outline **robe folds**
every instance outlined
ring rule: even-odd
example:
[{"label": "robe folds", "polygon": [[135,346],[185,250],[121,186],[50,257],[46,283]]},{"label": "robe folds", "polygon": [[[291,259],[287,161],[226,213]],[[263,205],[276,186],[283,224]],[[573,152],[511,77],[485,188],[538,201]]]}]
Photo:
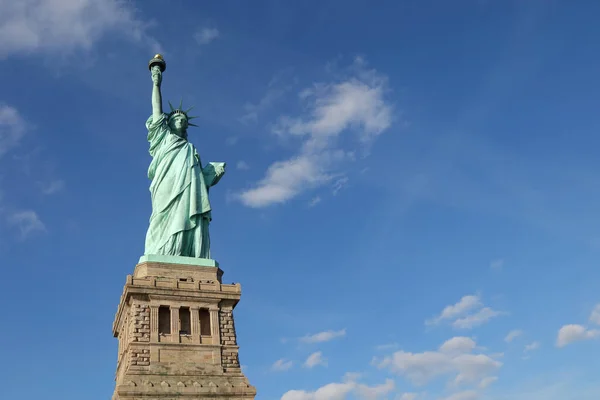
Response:
[{"label": "robe folds", "polygon": [[150,189],[152,206],[152,212],[145,242],[145,254],[171,255],[204,258],[210,258],[210,239],[208,229],[211,218],[211,207],[208,195],[209,187],[217,183],[222,175],[224,163],[209,163],[203,168],[197,151],[194,145],[172,132],[168,124],[168,116],[164,113],[156,122],[151,115],[146,122],[150,147],[149,151],[152,158],[148,171],[148,176],[151,181]]}]

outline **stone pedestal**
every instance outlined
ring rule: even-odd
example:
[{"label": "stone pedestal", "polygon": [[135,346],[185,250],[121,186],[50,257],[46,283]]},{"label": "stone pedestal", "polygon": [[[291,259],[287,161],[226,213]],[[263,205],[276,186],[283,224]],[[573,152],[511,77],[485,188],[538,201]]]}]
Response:
[{"label": "stone pedestal", "polygon": [[250,400],[255,398],[256,390],[242,373],[239,362],[233,311],[241,296],[240,284],[225,285],[221,280],[223,272],[213,260],[178,258],[143,257],[132,275],[128,275],[113,326],[113,335],[119,339],[116,385],[112,400],[141,400],[185,398],[192,400],[225,399]]}]

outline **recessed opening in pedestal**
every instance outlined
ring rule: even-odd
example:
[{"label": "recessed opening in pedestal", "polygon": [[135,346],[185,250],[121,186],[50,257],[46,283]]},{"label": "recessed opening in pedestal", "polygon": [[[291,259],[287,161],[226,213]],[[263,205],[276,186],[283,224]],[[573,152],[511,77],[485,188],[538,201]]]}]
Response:
[{"label": "recessed opening in pedestal", "polygon": [[210,313],[208,309],[203,309],[202,307],[199,311],[200,331],[200,332],[202,336],[210,336],[211,334],[211,328]]},{"label": "recessed opening in pedestal", "polygon": [[166,306],[160,306],[158,312],[158,328],[159,334],[171,334],[171,318],[170,307]]},{"label": "recessed opening in pedestal", "polygon": [[184,335],[190,335],[191,333],[191,316],[189,307],[181,307],[179,311],[180,325],[180,329],[179,334]]}]

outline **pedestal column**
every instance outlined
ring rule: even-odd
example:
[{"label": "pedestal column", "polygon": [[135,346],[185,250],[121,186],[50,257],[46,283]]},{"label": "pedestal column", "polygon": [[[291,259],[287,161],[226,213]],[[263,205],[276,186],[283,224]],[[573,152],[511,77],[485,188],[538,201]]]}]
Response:
[{"label": "pedestal column", "polygon": [[159,306],[157,305],[150,305],[150,341],[153,342],[158,342],[159,322],[158,318],[159,310]]},{"label": "pedestal column", "polygon": [[179,312],[180,307],[178,306],[170,306],[171,316],[171,341],[174,343],[179,343],[179,333],[180,329]]},{"label": "pedestal column", "polygon": [[201,337],[200,322],[199,313],[200,307],[190,307],[191,319],[191,327],[192,343],[197,344],[201,344]]},{"label": "pedestal column", "polygon": [[217,308],[211,308],[209,309],[210,317],[211,329],[212,343],[215,344],[221,344],[220,335],[219,309]]}]

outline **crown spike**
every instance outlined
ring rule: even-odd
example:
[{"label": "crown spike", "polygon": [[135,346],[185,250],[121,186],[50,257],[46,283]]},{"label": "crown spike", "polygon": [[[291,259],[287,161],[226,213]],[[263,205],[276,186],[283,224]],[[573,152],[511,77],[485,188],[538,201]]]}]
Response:
[{"label": "crown spike", "polygon": [[189,120],[194,119],[200,117],[198,116],[187,116],[188,121]]},{"label": "crown spike", "polygon": [[180,103],[178,109],[181,110],[182,110],[183,100],[183,98],[181,98]]},{"label": "crown spike", "polygon": [[185,111],[186,114],[193,109],[194,109],[194,106],[192,106],[186,110]]},{"label": "crown spike", "polygon": [[169,107],[170,107],[170,111],[173,112],[174,110],[174,109],[170,101],[168,101]]},{"label": "crown spike", "polygon": [[198,125],[191,123],[188,122],[188,126],[191,126],[198,127]]}]

